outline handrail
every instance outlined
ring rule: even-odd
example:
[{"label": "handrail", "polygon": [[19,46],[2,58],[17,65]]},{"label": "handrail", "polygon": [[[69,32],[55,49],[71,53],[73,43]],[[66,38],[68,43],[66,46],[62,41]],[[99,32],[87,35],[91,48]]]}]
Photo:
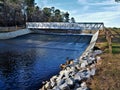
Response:
[{"label": "handrail", "polygon": [[68,30],[66,29],[71,30],[103,30],[104,28],[104,23],[100,22],[84,22],[82,23],[78,22],[80,23],[75,23],[61,22],[27,22],[26,25],[27,28],[30,29],[60,29],[65,30],[63,29]]}]

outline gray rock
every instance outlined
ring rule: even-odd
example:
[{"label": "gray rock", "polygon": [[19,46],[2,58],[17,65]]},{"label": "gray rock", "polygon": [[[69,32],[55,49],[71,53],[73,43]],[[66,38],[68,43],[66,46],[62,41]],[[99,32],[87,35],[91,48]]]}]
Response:
[{"label": "gray rock", "polygon": [[69,86],[65,83],[61,85],[58,87],[62,90],[70,90]]},{"label": "gray rock", "polygon": [[84,90],[80,87],[77,88],[73,90]]},{"label": "gray rock", "polygon": [[65,79],[61,79],[55,83],[57,83],[57,87],[58,86],[62,85],[65,81]]},{"label": "gray rock", "polygon": [[80,64],[78,64],[74,66],[78,69],[76,70],[80,70],[81,69]]},{"label": "gray rock", "polygon": [[52,87],[56,84],[56,82],[57,76],[53,76],[50,80],[50,83]]},{"label": "gray rock", "polygon": [[51,85],[50,87],[50,82],[47,82],[45,85],[45,89],[50,89]]},{"label": "gray rock", "polygon": [[58,87],[60,86],[55,86],[55,88],[54,86],[52,90],[62,90]]},{"label": "gray rock", "polygon": [[82,82],[81,85],[82,90],[86,90],[87,89],[87,85],[86,82]]},{"label": "gray rock", "polygon": [[91,75],[94,76],[96,71],[97,70],[93,68],[93,69],[90,70]]},{"label": "gray rock", "polygon": [[81,79],[81,77],[79,76],[81,76],[79,72],[75,74],[74,79],[80,81]]},{"label": "gray rock", "polygon": [[84,78],[90,78],[91,73],[90,72],[89,70],[83,70],[80,75],[81,75],[82,80]]},{"label": "gray rock", "polygon": [[85,63],[81,63],[81,68],[85,68],[86,66],[86,64]]},{"label": "gray rock", "polygon": [[71,85],[75,84],[74,83],[74,79],[72,78],[68,78],[65,80],[66,84]]},{"label": "gray rock", "polygon": [[91,73],[92,76],[95,75],[96,69],[96,65],[94,64],[93,63],[90,67],[91,71],[90,69]]}]

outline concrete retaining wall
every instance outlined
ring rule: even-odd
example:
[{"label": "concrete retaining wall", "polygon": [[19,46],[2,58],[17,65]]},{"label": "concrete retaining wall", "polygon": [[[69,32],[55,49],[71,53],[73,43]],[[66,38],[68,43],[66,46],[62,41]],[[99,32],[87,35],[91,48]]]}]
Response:
[{"label": "concrete retaining wall", "polygon": [[23,35],[31,33],[31,32],[33,32],[28,29],[21,29],[16,31],[10,32],[5,33],[7,32],[4,33],[0,33],[0,39],[8,39],[12,38]]},{"label": "concrete retaining wall", "polygon": [[91,41],[90,42],[90,43],[87,48],[84,52],[80,57],[85,56],[83,55],[89,53],[89,51],[93,49],[95,45],[99,34],[99,29],[92,37]]}]

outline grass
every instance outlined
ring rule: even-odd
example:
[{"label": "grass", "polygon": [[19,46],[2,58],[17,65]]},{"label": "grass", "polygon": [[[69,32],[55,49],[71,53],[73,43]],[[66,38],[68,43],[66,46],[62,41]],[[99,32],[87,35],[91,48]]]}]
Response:
[{"label": "grass", "polygon": [[93,82],[92,80],[92,84],[91,86],[92,90],[120,90],[120,62],[119,64],[120,60],[119,62],[120,58],[119,59],[120,55],[120,54],[115,55],[111,54],[107,54],[105,53],[101,55],[102,59],[103,60],[101,65],[97,67],[98,69],[98,71],[95,77],[94,78]]},{"label": "grass", "polygon": [[120,43],[113,43],[112,46],[112,53],[115,54],[120,53]]},{"label": "grass", "polygon": [[[90,86],[91,89],[94,90],[120,90],[120,37],[118,34],[117,36],[113,38],[112,43],[112,54],[108,53],[108,48],[107,43],[105,39],[103,34],[100,33],[100,37],[99,35],[98,41],[96,45],[97,46],[103,50],[105,52],[101,55],[100,56],[102,59],[102,64],[98,66],[97,67],[97,72]],[[118,32],[119,33],[120,33],[120,29],[119,32],[117,31],[119,30],[114,31],[113,32],[111,28],[111,30],[113,35],[114,35]]]}]

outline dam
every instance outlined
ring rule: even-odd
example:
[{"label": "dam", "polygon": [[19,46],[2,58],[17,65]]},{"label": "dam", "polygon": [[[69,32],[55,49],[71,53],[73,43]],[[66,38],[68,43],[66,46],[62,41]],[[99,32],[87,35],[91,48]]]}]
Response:
[{"label": "dam", "polygon": [[59,65],[66,62],[66,58],[74,59],[74,60],[80,56],[86,49],[90,43],[92,36],[93,35],[85,35],[78,34],[74,35],[70,34],[45,34],[35,33],[31,33],[29,34],[28,34],[13,38],[4,40],[0,40],[0,90],[37,90],[41,87],[42,83],[42,81],[49,80],[50,77],[57,74],[60,70]]}]

